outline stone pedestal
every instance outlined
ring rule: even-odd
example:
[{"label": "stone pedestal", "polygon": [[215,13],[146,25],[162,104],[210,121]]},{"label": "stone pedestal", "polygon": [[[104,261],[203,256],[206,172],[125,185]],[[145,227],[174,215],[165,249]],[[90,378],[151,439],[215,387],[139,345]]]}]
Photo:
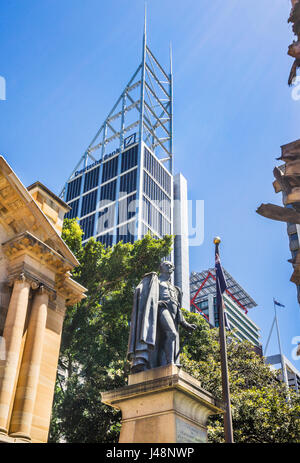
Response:
[{"label": "stone pedestal", "polygon": [[210,415],[224,413],[224,406],[222,402],[216,399],[209,393],[202,388],[200,382],[174,365],[168,365],[129,376],[128,386],[115,390],[102,393],[102,402],[122,411],[122,426],[119,443],[207,443],[207,420]]}]

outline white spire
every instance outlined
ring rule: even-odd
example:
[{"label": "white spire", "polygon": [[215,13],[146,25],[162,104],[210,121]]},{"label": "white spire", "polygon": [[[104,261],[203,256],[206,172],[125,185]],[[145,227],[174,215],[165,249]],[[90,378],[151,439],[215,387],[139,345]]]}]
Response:
[{"label": "white spire", "polygon": [[145,0],[144,11],[144,39],[146,43],[147,29],[147,3]]}]

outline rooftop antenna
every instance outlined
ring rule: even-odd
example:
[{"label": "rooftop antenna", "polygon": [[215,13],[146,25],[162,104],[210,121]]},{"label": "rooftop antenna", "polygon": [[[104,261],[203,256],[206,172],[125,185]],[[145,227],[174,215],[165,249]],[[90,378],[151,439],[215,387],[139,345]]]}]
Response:
[{"label": "rooftop antenna", "polygon": [[144,9],[144,37],[146,40],[147,26],[147,2],[145,2]]},{"label": "rooftop antenna", "polygon": [[[172,134],[173,134],[173,66],[172,47],[172,43],[170,40],[170,67],[169,86],[170,106],[170,113],[169,128],[170,134]],[[172,174],[173,172],[173,136],[171,135],[170,139],[170,157],[168,162],[169,164],[169,170]]]}]

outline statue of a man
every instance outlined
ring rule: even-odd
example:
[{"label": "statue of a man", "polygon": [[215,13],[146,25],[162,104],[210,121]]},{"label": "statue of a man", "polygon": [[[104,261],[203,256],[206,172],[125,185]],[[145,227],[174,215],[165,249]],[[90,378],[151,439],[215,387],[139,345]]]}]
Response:
[{"label": "statue of a man", "polygon": [[185,320],[181,310],[182,291],[171,283],[171,276],[174,270],[174,265],[170,262],[164,261],[160,266],[160,272],[159,276],[154,272],[145,275],[140,283],[135,290],[131,320],[128,350],[128,358],[131,363],[131,373],[142,371],[172,363],[180,366],[179,359],[179,324],[189,331],[193,331],[197,325],[190,324]]}]

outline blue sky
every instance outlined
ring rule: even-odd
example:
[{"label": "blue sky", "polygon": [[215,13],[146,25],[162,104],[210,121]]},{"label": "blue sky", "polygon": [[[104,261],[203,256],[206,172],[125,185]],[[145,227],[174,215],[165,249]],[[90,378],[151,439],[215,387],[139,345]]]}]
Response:
[{"label": "blue sky", "polygon": [[[254,212],[261,202],[281,203],[281,196],[274,193],[272,171],[282,145],[300,138],[300,101],[293,101],[287,80],[292,60],[287,54],[287,48],[294,38],[289,24],[290,0],[184,0],[148,0],[148,28],[149,46],[162,63],[168,66],[169,41],[173,47],[174,93],[174,137],[175,171],[181,171],[188,180],[190,199],[205,200],[205,239],[203,245],[191,250],[191,270],[199,271],[214,265],[212,239],[216,234],[222,237],[222,264],[258,303],[258,307],[251,310],[250,317],[262,328],[262,341],[264,346],[273,318],[272,297],[276,298],[287,306],[278,312],[284,353],[291,359],[293,337],[300,336],[300,315],[295,286],[289,281],[292,271],[288,241],[285,224],[264,219]],[[39,179],[57,194],[141,60],[144,2],[139,0],[8,0],[0,5],[0,75],[7,80],[7,101],[0,101],[0,150],[26,186]],[[277,353],[275,332],[268,353]],[[292,361],[300,371],[300,360]]]}]

